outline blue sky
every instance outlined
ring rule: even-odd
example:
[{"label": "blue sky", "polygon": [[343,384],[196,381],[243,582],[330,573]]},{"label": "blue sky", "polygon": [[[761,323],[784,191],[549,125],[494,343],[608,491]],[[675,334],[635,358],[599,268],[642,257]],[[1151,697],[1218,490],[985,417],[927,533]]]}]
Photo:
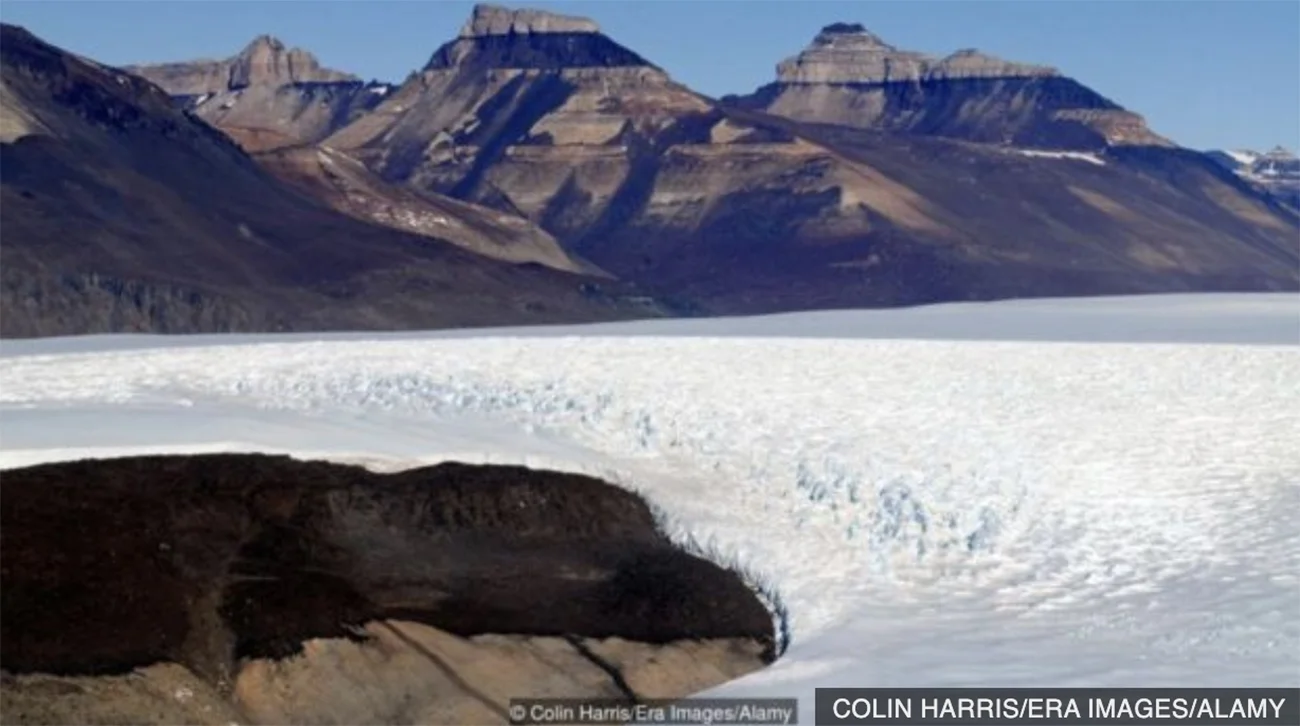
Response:
[{"label": "blue sky", "polygon": [[[607,34],[661,66],[679,80],[709,95],[749,91],[773,79],[775,63],[805,46],[821,26],[837,21],[860,22],[895,46],[940,54],[969,46],[1015,60],[1053,65],[1122,105],[1144,115],[1156,131],[1192,148],[1268,148],[1278,144],[1294,149],[1300,145],[1300,0],[1119,0],[925,1],[604,0],[585,2],[529,2],[522,5],[593,17]],[[22,25],[49,41],[109,64],[230,56],[257,34],[268,33],[315,53],[326,65],[366,77],[397,82],[424,63],[437,46],[456,35],[473,3],[376,0],[223,0],[217,1],[3,0],[0,19]]]}]

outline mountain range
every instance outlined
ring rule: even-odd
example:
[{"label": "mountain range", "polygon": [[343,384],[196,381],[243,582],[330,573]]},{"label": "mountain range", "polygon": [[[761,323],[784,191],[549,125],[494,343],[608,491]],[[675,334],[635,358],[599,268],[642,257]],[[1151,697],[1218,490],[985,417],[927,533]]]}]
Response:
[{"label": "mountain range", "polygon": [[1142,117],[1050,67],[1007,61],[968,48],[941,58],[899,49],[853,22],[828,25],[801,51],[777,65],[775,81],[750,93],[710,98],[675,81],[662,68],[603,34],[592,19],[479,4],[459,32],[398,86],[323,67],[311,54],[264,35],[230,58],[110,68],[53,47],[13,25],[3,29],[4,267],[0,329],[6,336],[88,332],[432,327],[693,314],[738,314],[1036,296],[1300,288],[1300,207],[1216,155],[1182,148],[1148,128]]},{"label": "mountain range", "polygon": [[1295,209],[1300,210],[1300,158],[1280,145],[1266,152],[1247,150],[1221,151],[1217,150],[1207,153],[1214,159],[1262,191]]}]

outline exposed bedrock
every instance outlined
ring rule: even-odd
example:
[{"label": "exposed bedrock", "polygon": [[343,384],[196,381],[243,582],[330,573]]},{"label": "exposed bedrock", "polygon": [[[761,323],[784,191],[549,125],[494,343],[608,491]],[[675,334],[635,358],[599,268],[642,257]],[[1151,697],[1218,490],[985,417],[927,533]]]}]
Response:
[{"label": "exposed bedrock", "polygon": [[659,530],[650,508],[635,494],[588,477],[512,467],[447,464],[383,476],[358,467],[259,455],[204,455],[88,460],[5,471],[0,482],[1,668],[6,723],[406,723],[500,723],[511,698],[526,696],[601,696],[630,699],[684,696],[757,669],[774,656],[774,628],[771,613],[739,575],[675,548]]}]

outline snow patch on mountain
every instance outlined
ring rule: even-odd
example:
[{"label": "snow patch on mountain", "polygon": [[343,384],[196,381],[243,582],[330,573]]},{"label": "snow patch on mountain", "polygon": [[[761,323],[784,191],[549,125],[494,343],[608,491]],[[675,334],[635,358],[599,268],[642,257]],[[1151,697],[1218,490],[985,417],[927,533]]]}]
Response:
[{"label": "snow patch on mountain", "polygon": [[1016,149],[1015,153],[1025,156],[1039,158],[1064,159],[1084,161],[1101,166],[1105,166],[1105,161],[1100,158],[1097,154],[1089,152],[1065,151],[1022,149]]},{"label": "snow patch on mountain", "polygon": [[1223,152],[1228,156],[1240,164],[1245,166],[1249,166],[1255,163],[1260,158],[1261,154],[1257,152],[1242,150],[1230,150]]}]

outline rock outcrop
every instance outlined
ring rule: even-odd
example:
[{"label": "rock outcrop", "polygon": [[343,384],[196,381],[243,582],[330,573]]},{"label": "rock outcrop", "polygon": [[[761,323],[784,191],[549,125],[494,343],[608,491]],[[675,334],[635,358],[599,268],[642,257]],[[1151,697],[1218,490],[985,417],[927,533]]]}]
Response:
[{"label": "rock outcrop", "polygon": [[637,67],[652,68],[648,61],[604,36],[596,23],[586,18],[528,9],[509,9],[501,6],[480,4],[475,6],[457,38],[441,46],[424,66],[425,72],[469,67],[528,70]]},{"label": "rock outcrop", "polygon": [[917,52],[901,50],[885,42],[859,24],[838,23],[824,27],[808,47],[798,55],[783,61],[777,67],[777,81],[786,84],[860,84],[905,83],[975,78],[999,78],[1060,76],[1059,72],[1049,67],[1010,62],[969,49],[960,50],[945,58],[937,58]]},{"label": "rock outcrop", "polygon": [[278,39],[268,35],[261,35],[256,38],[234,59],[227,88],[233,90],[254,85],[269,85],[273,86],[312,82],[323,83],[361,80],[351,74],[323,68],[312,54],[299,48],[288,48]]},{"label": "rock outcrop", "polygon": [[634,494],[590,478],[514,467],[442,465],[381,476],[356,467],[256,455],[209,455],[80,461],[5,471],[1,504],[4,621],[0,622],[0,695],[8,723],[100,722],[155,707],[149,722],[188,721],[203,704],[204,723],[228,722],[231,710],[253,723],[506,723],[509,699],[530,696],[592,696],[625,700],[681,697],[758,668],[776,655],[774,617],[740,576],[675,548],[660,531],[649,507]]},{"label": "rock outcrop", "polygon": [[[74,57],[13,26],[0,26],[0,100],[6,120],[0,193],[3,243],[0,247],[0,332],[7,336],[131,332],[191,332],[416,327],[606,319],[657,314],[623,285],[533,265],[504,264],[463,250],[431,232],[416,235],[342,215],[270,176],[228,137],[175,108],[167,94],[141,78]],[[523,229],[503,235],[481,225],[472,235],[541,251]],[[599,280],[609,295],[598,299],[584,293],[584,285]],[[482,213],[460,219],[471,227],[483,219]]]},{"label": "rock outcrop", "polygon": [[239,53],[227,59],[126,66],[123,70],[147,79],[161,87],[181,105],[218,128],[258,128],[274,130],[281,141],[275,146],[287,146],[318,141],[379,103],[391,87],[377,82],[366,83],[354,75],[322,67],[314,55],[300,48],[289,48],[277,38],[261,34]]},{"label": "rock outcrop", "polygon": [[353,82],[361,80],[351,74],[322,67],[314,55],[300,48],[288,48],[279,39],[269,35],[259,35],[238,54],[225,60],[178,62],[128,66],[122,69],[151,80],[172,95],[195,96],[238,90],[254,85],[275,87],[300,83],[322,83]]},{"label": "rock outcrop", "polygon": [[471,16],[460,31],[460,38],[477,38],[486,36],[553,33],[582,33],[593,34],[601,32],[598,24],[587,18],[563,15],[550,12],[530,9],[511,9],[500,5],[478,4],[472,9]]},{"label": "rock outcrop", "polygon": [[1148,129],[1143,119],[1049,67],[1008,61],[967,48],[942,58],[894,47],[859,24],[839,23],[824,27],[806,50],[778,64],[776,81],[748,96],[727,97],[726,102],[744,108],[761,110],[797,120],[1028,146],[1091,150],[1111,144],[1171,145]]}]

